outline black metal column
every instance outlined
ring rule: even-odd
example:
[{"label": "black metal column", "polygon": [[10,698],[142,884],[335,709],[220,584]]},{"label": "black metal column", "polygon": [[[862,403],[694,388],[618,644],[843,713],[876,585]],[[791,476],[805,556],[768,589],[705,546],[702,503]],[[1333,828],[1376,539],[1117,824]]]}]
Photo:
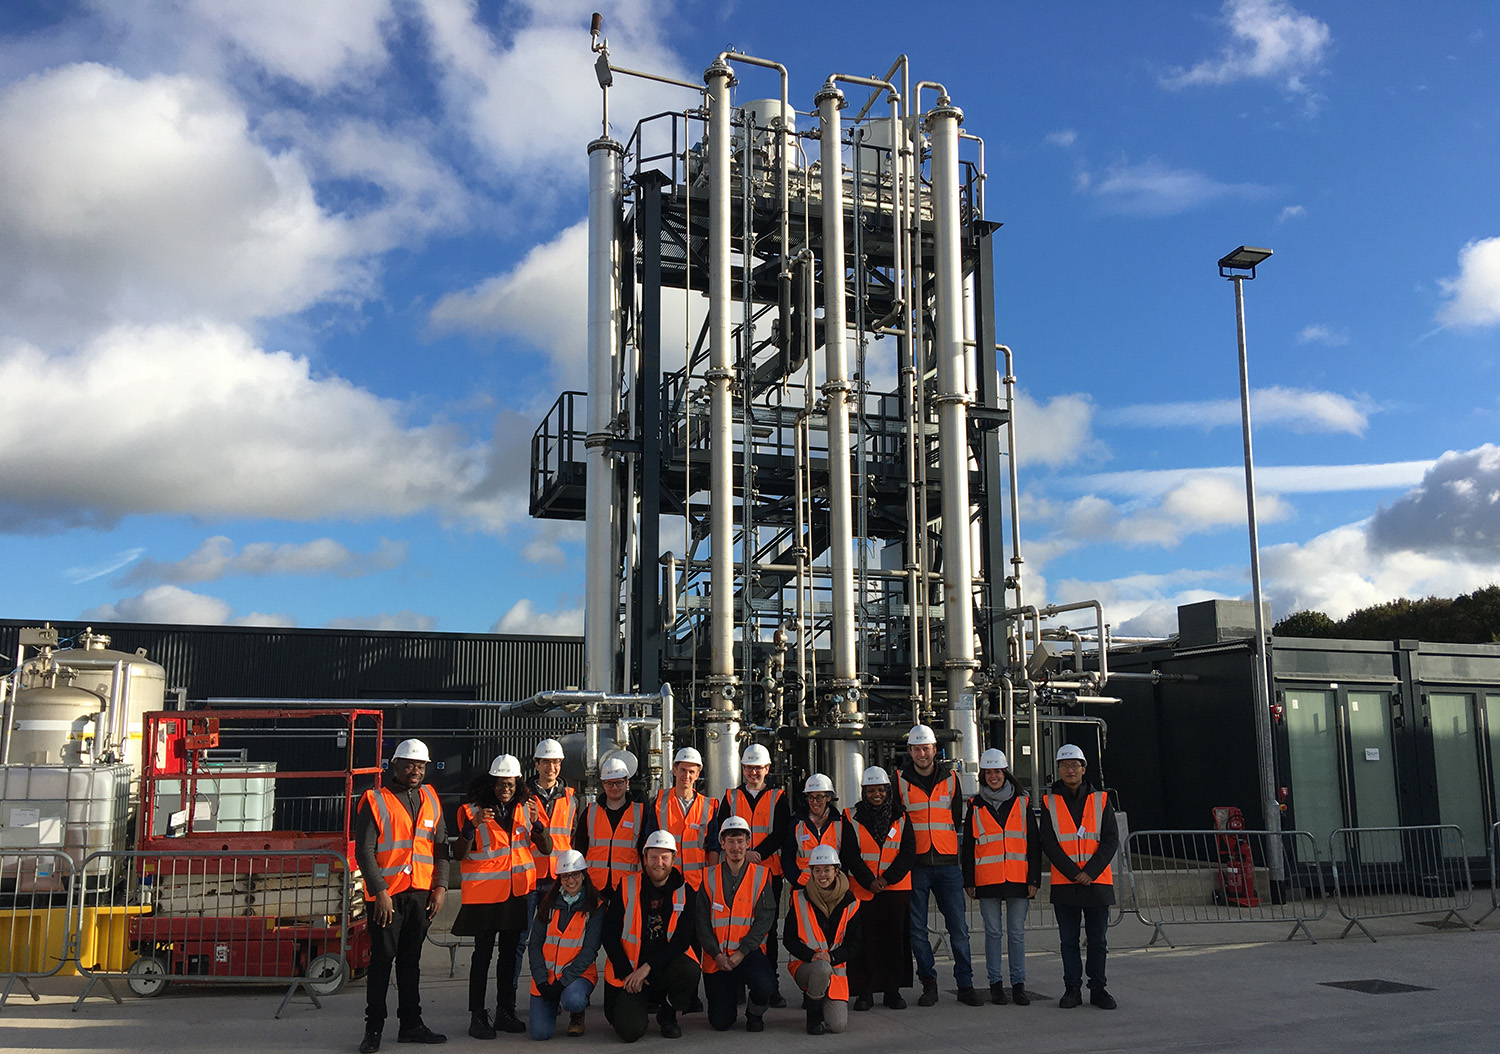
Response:
[{"label": "black metal column", "polygon": [[996,353],[993,236],[1000,224],[980,220],[975,223],[973,284],[976,340],[977,413],[972,417],[978,428],[974,443],[982,481],[981,544],[982,605],[976,624],[982,647],[982,663],[993,668],[1003,665],[1006,653],[1006,625],[1000,613],[1006,608],[1005,583],[1007,568],[1004,544],[1004,507],[1008,476],[1001,453],[1005,413]]}]

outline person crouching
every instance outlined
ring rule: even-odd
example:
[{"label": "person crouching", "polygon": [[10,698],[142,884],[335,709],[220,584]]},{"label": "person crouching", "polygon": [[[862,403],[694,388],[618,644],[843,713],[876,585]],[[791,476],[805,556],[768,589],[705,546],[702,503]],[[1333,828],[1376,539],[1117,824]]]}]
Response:
[{"label": "person crouching", "polygon": [[841,1033],[847,1026],[849,1014],[849,986],[846,963],[858,952],[861,938],[859,903],[839,865],[838,850],[822,844],[812,851],[808,870],[811,877],[804,888],[794,889],[783,933],[783,942],[789,954],[788,972],[804,992],[808,1034]]},{"label": "person crouching", "polygon": [[747,860],[752,828],[744,817],[734,816],[724,821],[718,833],[723,858],[705,877],[698,909],[698,937],[703,955],[703,980],[710,1026],[719,1032],[731,1028],[737,1019],[738,983],[747,985],[746,1031],[764,1031],[763,1017],[776,990],[775,975],[762,946],[776,918],[776,906],[768,869]]},{"label": "person crouching", "polygon": [[553,863],[557,884],[544,895],[531,926],[528,952],[532,981],[528,1024],[531,1039],[548,1040],[554,1034],[559,1010],[570,1013],[569,1036],[583,1036],[585,1029],[585,1012],[599,976],[595,960],[600,948],[605,914],[597,891],[588,879],[586,858],[571,848],[559,854]]}]

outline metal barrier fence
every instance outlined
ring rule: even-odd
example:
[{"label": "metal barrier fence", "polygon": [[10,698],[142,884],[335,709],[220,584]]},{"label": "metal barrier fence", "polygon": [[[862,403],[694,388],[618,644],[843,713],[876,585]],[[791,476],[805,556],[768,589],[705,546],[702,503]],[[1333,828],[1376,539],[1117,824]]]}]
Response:
[{"label": "metal barrier fence", "polygon": [[58,974],[74,960],[76,943],[72,929],[75,862],[64,850],[8,849],[0,852],[0,976],[5,982],[0,1001],[2,1008],[18,982],[36,1002],[40,997],[29,981]]},{"label": "metal barrier fence", "polygon": [[1338,911],[1348,921],[1341,938],[1357,926],[1373,942],[1375,938],[1363,920],[1386,917],[1443,914],[1436,926],[1442,926],[1452,918],[1473,929],[1460,912],[1473,906],[1473,885],[1462,831],[1454,824],[1398,827],[1340,828],[1331,833],[1329,843]]},{"label": "metal barrier fence", "polygon": [[1483,921],[1500,908],[1500,821],[1489,827],[1488,836],[1489,879],[1491,898],[1491,906],[1480,918],[1475,920],[1475,925]]},{"label": "metal barrier fence", "polygon": [[104,912],[125,912],[125,926],[107,955],[79,958],[78,969],[90,982],[74,1006],[82,1005],[97,981],[118,1001],[109,978],[123,975],[132,993],[147,997],[161,995],[171,983],[286,984],[288,989],[276,1012],[278,1018],[299,989],[320,1009],[320,996],[338,992],[353,970],[368,965],[369,945],[361,896],[351,886],[348,858],[333,850],[175,851],[161,850],[94,853],[84,863],[108,859],[125,877],[117,888],[78,891],[73,921],[80,934],[89,918]]},{"label": "metal barrier fence", "polygon": [[[1313,837],[1305,831],[1150,830],[1133,832],[1127,841],[1134,906],[1142,922],[1154,927],[1149,945],[1161,940],[1174,947],[1165,930],[1166,924],[1235,923],[1291,923],[1290,941],[1300,933],[1317,943],[1306,923],[1327,917],[1327,903],[1322,869]],[[1272,864],[1280,874],[1272,875]]]}]

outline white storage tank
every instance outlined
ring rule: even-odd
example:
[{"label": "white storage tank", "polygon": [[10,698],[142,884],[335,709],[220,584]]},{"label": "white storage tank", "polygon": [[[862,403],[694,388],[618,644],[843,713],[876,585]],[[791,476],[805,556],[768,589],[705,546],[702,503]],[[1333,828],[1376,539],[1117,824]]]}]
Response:
[{"label": "white storage tank", "polygon": [[[110,639],[107,635],[94,633],[91,627],[79,635],[77,647],[51,652],[51,659],[56,665],[76,672],[70,686],[90,692],[106,705],[115,700],[123,709],[115,719],[115,729],[99,728],[93,754],[96,759],[101,755],[100,744],[108,740],[118,759],[129,764],[138,780],[142,765],[143,714],[164,708],[166,681],[164,668],[148,659],[144,649],[129,653],[109,649]],[[10,761],[18,761],[13,746]],[[117,670],[125,675],[116,683]]]},{"label": "white storage tank", "polygon": [[87,764],[91,761],[97,721],[105,707],[104,700],[86,689],[64,685],[23,688],[17,692],[14,704],[8,760],[13,764],[32,765],[72,765]]}]

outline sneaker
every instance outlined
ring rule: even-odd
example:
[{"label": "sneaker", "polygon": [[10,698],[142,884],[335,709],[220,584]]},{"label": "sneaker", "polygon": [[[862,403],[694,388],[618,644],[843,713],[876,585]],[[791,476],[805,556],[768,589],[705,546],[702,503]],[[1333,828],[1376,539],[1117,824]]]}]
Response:
[{"label": "sneaker", "polygon": [[438,1044],[446,1042],[446,1035],[435,1033],[422,1023],[414,1027],[401,1029],[398,1034],[398,1042],[405,1043]]},{"label": "sneaker", "polygon": [[922,992],[918,1000],[918,1005],[923,1007],[934,1006],[939,1000],[938,992],[935,979],[922,979]]},{"label": "sneaker", "polygon": [[471,1011],[471,1022],[467,1032],[472,1038],[487,1040],[496,1038],[498,1032],[491,1022],[489,1012],[485,1010]]},{"label": "sneaker", "polygon": [[1082,1002],[1081,991],[1080,987],[1067,987],[1063,995],[1059,1000],[1058,1005],[1059,1009],[1068,1009],[1080,1006]]},{"label": "sneaker", "polygon": [[999,1005],[1006,1005],[1011,1001],[1003,983],[996,982],[990,985],[991,999],[994,1004]]},{"label": "sneaker", "polygon": [[380,1049],[382,1037],[382,1030],[367,1030],[364,1034],[359,1050],[360,1054],[376,1054]]},{"label": "sneaker", "polygon": [[1026,1006],[1031,1004],[1031,999],[1023,984],[1019,983],[1013,985],[1011,989],[1011,996],[1014,1003],[1019,1006]]},{"label": "sneaker", "polygon": [[580,1011],[575,1013],[570,1013],[570,1020],[566,1035],[572,1037],[584,1036],[585,1032],[585,1012]]},{"label": "sneaker", "polygon": [[958,1001],[966,1005],[977,1007],[984,1005],[984,999],[975,988],[970,986],[959,988],[957,992]]},{"label": "sneaker", "polygon": [[746,1013],[746,1032],[763,1032],[765,1027],[762,1016]]},{"label": "sneaker", "polygon": [[682,1038],[682,1030],[677,1021],[676,1011],[670,1010],[663,1010],[658,1013],[657,1017],[660,1034],[663,1038],[672,1039]]},{"label": "sneaker", "polygon": [[884,1006],[889,1009],[896,1010],[903,1010],[907,1008],[907,1003],[898,990],[892,990],[885,993]]},{"label": "sneaker", "polygon": [[1113,1010],[1117,1008],[1117,1002],[1103,987],[1091,989],[1090,996],[1090,1004],[1104,1010]]},{"label": "sneaker", "polygon": [[516,1017],[513,1008],[507,1007],[499,1007],[495,1012],[494,1025],[497,1031],[512,1034],[518,1034],[527,1030],[527,1026]]},{"label": "sneaker", "polygon": [[853,1010],[859,1012],[870,1011],[873,1007],[873,997],[869,994],[857,994],[854,999],[852,1005]]}]

